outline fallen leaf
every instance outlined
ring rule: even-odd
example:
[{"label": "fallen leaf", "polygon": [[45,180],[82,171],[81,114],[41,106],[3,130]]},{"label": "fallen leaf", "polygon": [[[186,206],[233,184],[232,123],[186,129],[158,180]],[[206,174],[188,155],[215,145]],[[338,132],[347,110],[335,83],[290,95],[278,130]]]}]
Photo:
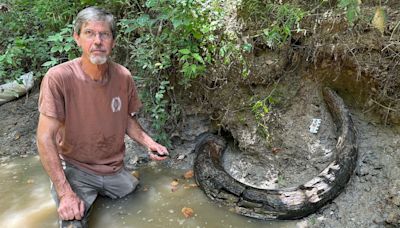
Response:
[{"label": "fallen leaf", "polygon": [[185,217],[186,218],[192,217],[194,212],[192,208],[184,207],[183,207],[181,211],[182,213]]},{"label": "fallen leaf", "polygon": [[194,174],[193,170],[191,170],[187,171],[184,175],[184,178],[187,179],[189,179],[193,177],[194,175]]}]

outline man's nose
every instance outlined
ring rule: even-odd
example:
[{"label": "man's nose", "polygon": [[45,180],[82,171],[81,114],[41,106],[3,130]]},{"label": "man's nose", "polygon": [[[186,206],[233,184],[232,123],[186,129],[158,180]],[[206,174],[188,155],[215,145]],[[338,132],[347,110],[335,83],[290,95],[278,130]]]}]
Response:
[{"label": "man's nose", "polygon": [[94,37],[94,41],[96,44],[100,44],[102,41],[101,34],[100,33],[96,33]]}]

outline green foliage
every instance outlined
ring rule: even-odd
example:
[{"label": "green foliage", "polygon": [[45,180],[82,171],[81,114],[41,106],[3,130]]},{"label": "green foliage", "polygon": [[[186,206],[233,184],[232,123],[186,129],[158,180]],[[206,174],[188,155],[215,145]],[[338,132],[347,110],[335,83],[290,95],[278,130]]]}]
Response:
[{"label": "green foliage", "polygon": [[267,123],[267,114],[270,113],[271,107],[272,105],[276,103],[276,102],[271,93],[270,95],[260,100],[256,100],[252,105],[251,109],[255,117],[257,124],[257,129],[260,135],[264,137],[268,143],[270,142],[271,138],[271,137],[269,133],[269,129]]},{"label": "green foliage", "polygon": [[360,12],[360,8],[359,5],[361,1],[359,0],[340,0],[338,6],[346,11],[347,20],[348,20],[350,24],[353,24],[355,20],[359,17]]},{"label": "green foliage", "polygon": [[49,53],[52,47],[46,41],[47,37],[60,27],[71,21],[73,16],[78,10],[75,6],[79,1],[70,1],[56,0],[52,1],[38,0],[10,0],[5,2],[10,8],[9,12],[0,13],[0,23],[5,26],[0,26],[0,33],[3,35],[0,38],[0,82],[8,81],[17,78],[22,74],[29,71],[34,71],[36,77],[41,77],[47,69],[42,67],[43,63],[49,60]]},{"label": "green foliage", "polygon": [[79,50],[75,43],[73,36],[72,37],[73,25],[69,24],[59,32],[49,36],[46,40],[51,46],[50,52],[52,55],[49,60],[41,65],[45,67],[50,67],[66,61],[75,58],[79,56]]},{"label": "green foliage", "polygon": [[151,112],[151,116],[153,120],[153,122],[152,126],[157,133],[158,133],[155,137],[155,139],[162,142],[167,143],[167,146],[171,146],[169,144],[169,138],[167,134],[164,129],[165,125],[166,124],[168,119],[168,115],[166,111],[168,102],[167,101],[164,97],[166,93],[167,89],[171,89],[167,86],[169,85],[169,81],[162,81],[155,95],[154,104],[152,107]]},{"label": "green foliage", "polygon": [[239,14],[249,26],[253,30],[257,32],[252,37],[261,37],[263,42],[272,48],[277,47],[287,42],[292,35],[293,31],[298,32],[303,31],[300,27],[300,23],[306,13],[305,11],[293,4],[285,3],[276,3],[273,1],[245,0],[243,0],[242,4],[239,10]]},{"label": "green foliage", "polygon": [[304,12],[299,8],[293,6],[289,4],[279,5],[274,7],[272,12],[275,13],[275,19],[272,24],[263,30],[264,39],[269,47],[273,47],[280,44],[284,43],[291,37],[293,29],[295,28],[295,31],[299,32],[301,31],[299,23],[304,16]]},{"label": "green foliage", "polygon": [[[119,25],[121,32],[118,45],[120,50],[130,50],[128,62],[134,64],[139,81],[145,88],[142,97],[145,103],[153,104],[145,109],[152,114],[153,128],[158,129],[159,135],[166,135],[161,127],[165,127],[168,122],[173,122],[179,113],[178,107],[170,95],[174,93],[173,88],[165,82],[176,81],[186,89],[191,87],[192,80],[206,75],[208,65],[229,64],[236,60],[241,63],[245,63],[242,52],[251,50],[251,45],[238,45],[236,38],[226,33],[225,28],[223,2],[216,0],[207,1],[203,0],[147,0],[144,5],[145,7],[135,15],[130,15],[119,21]],[[249,72],[245,67],[244,76]],[[167,140],[166,136],[160,138]]]},{"label": "green foliage", "polygon": [[223,10],[217,0],[209,1],[186,1],[176,0],[162,1],[148,0],[144,5],[148,8],[136,18],[132,19],[124,19],[120,21],[120,26],[123,30],[123,34],[130,38],[136,35],[140,36],[134,41],[133,46],[129,46],[131,40],[127,39],[125,45],[128,45],[131,49],[131,58],[135,60],[135,64],[146,73],[155,74],[175,68],[182,73],[181,83],[190,86],[190,79],[193,79],[204,74],[206,70],[206,65],[214,62],[220,58],[227,57],[224,60],[228,62],[228,52],[232,49],[231,44],[226,42],[220,42],[222,34],[221,30],[223,25]]},{"label": "green foliage", "polygon": [[[37,64],[45,60],[46,58],[46,50],[47,46],[42,39],[35,36],[30,36],[28,37],[23,36],[19,37],[15,37],[7,46],[4,53],[0,55],[0,81],[6,81],[13,80],[17,78],[24,73],[41,67]],[[37,42],[40,40],[42,42]]]}]

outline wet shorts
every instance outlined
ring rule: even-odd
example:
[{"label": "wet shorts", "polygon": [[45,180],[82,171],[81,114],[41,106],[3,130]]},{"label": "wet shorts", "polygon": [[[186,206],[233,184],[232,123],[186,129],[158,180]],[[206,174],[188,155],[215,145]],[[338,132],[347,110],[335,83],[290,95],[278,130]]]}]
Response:
[{"label": "wet shorts", "polygon": [[[115,199],[123,197],[134,191],[139,181],[124,168],[117,173],[112,175],[98,175],[86,172],[70,164],[63,161],[63,166],[66,177],[75,193],[84,201],[85,207],[85,214],[83,219],[79,221],[78,220],[68,221],[60,221],[60,227],[88,227],[88,218],[93,204],[98,195],[106,196]],[[53,199],[55,200],[57,206],[58,208],[59,203],[57,195],[53,185],[53,183],[51,189]]]}]

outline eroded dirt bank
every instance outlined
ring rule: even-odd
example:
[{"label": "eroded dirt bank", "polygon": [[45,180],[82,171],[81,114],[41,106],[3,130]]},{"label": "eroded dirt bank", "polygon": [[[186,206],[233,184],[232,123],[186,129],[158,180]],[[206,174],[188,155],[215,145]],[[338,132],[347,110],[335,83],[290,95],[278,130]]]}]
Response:
[{"label": "eroded dirt bank", "polygon": [[[272,142],[274,148],[280,149],[276,152],[272,152],[271,147],[261,145],[257,136],[253,135],[255,125],[247,124],[232,130],[246,149],[239,154],[229,153],[225,160],[225,167],[236,178],[250,184],[262,187],[270,186],[280,187],[298,183],[311,177],[320,170],[329,159],[330,150],[334,147],[333,129],[330,117],[322,100],[320,94],[321,83],[299,77],[291,79],[289,84],[282,81],[282,89],[288,87],[293,89],[292,84],[296,88],[291,102],[275,112],[277,117],[272,122],[275,127],[271,132],[276,140]],[[369,115],[347,101],[358,131],[359,151],[359,159],[356,171],[343,193],[331,203],[324,207],[317,213],[301,220],[297,224],[311,227],[395,227],[399,225],[400,215],[400,159],[398,155],[400,151],[400,127],[383,125],[378,117]],[[36,154],[35,133],[38,114],[36,106],[37,96],[36,92],[28,97],[0,106],[1,124],[1,157],[3,161],[13,157],[28,154]],[[199,114],[187,117],[185,126],[179,135],[174,136],[174,144],[171,150],[171,160],[164,165],[182,168],[190,168],[193,163],[194,156],[193,151],[197,135],[210,130],[215,129],[206,115]],[[132,169],[138,166],[147,164],[146,152],[134,143],[128,140],[128,149],[126,159],[127,166]],[[311,118],[322,118],[322,124],[317,134],[311,134],[308,130]],[[148,121],[141,119],[143,124],[147,129]]]}]

